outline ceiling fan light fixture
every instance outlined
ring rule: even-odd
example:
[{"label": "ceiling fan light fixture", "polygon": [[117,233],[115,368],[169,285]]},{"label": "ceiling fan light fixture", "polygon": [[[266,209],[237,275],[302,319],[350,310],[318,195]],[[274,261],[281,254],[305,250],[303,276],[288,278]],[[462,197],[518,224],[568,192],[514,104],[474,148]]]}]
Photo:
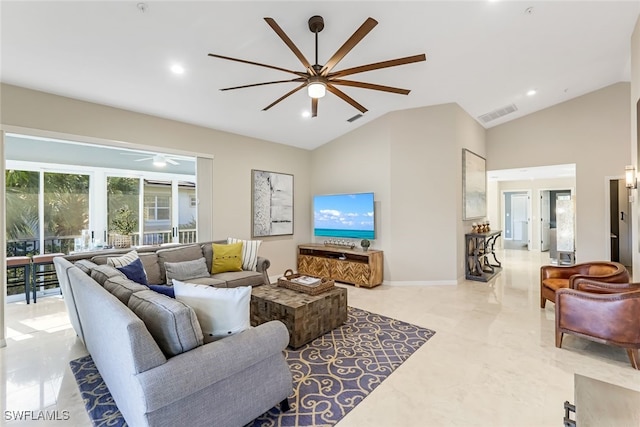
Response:
[{"label": "ceiling fan light fixture", "polygon": [[155,155],[153,158],[153,165],[157,167],[165,167],[167,164],[167,162],[164,156],[159,155]]},{"label": "ceiling fan light fixture", "polygon": [[307,86],[308,96],[312,98],[323,98],[326,94],[326,84],[317,77],[313,78],[310,78],[309,82]]}]

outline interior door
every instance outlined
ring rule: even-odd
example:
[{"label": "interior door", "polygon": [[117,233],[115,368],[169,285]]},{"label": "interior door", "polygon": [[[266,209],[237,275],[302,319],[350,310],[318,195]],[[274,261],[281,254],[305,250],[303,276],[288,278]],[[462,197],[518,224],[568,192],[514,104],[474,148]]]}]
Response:
[{"label": "interior door", "polygon": [[528,195],[525,193],[514,193],[512,196],[511,208],[512,207],[511,213],[512,213],[511,217],[513,226],[513,240],[520,242],[520,247],[528,247]]},{"label": "interior door", "polygon": [[550,191],[546,190],[541,191],[540,200],[540,215],[541,227],[540,231],[541,237],[541,251],[549,251],[550,247]]},{"label": "interior door", "polygon": [[618,180],[618,224],[619,262],[628,267],[631,267],[632,263],[631,227],[630,206],[627,193],[628,191],[623,180]]}]

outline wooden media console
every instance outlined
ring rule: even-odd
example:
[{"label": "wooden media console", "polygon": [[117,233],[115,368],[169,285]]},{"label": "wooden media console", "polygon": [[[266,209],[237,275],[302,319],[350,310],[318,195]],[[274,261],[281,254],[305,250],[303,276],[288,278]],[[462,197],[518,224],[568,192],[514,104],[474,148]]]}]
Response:
[{"label": "wooden media console", "polygon": [[357,287],[374,287],[380,285],[383,280],[383,251],[371,249],[365,252],[361,249],[326,246],[321,244],[298,245],[297,266],[298,273],[330,278],[338,282],[353,284]]}]

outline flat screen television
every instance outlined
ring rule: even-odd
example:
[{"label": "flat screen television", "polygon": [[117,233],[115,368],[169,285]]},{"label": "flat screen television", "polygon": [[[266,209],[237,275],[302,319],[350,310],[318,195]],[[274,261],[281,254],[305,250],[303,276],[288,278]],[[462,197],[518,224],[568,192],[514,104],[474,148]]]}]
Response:
[{"label": "flat screen television", "polygon": [[319,237],[375,239],[374,192],[363,193],[320,195],[314,196],[314,235]]}]

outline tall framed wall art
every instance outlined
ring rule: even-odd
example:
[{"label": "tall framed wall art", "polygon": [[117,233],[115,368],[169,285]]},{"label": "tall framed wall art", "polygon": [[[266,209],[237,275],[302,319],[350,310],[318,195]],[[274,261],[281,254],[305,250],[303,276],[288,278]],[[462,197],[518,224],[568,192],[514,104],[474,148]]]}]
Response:
[{"label": "tall framed wall art", "polygon": [[463,149],[462,153],[463,165],[463,220],[468,220],[486,217],[487,213],[486,180],[486,159],[480,156],[467,149]]},{"label": "tall framed wall art", "polygon": [[284,235],[292,235],[294,223],[293,175],[289,174],[258,170],[252,170],[252,237],[262,237]]}]

